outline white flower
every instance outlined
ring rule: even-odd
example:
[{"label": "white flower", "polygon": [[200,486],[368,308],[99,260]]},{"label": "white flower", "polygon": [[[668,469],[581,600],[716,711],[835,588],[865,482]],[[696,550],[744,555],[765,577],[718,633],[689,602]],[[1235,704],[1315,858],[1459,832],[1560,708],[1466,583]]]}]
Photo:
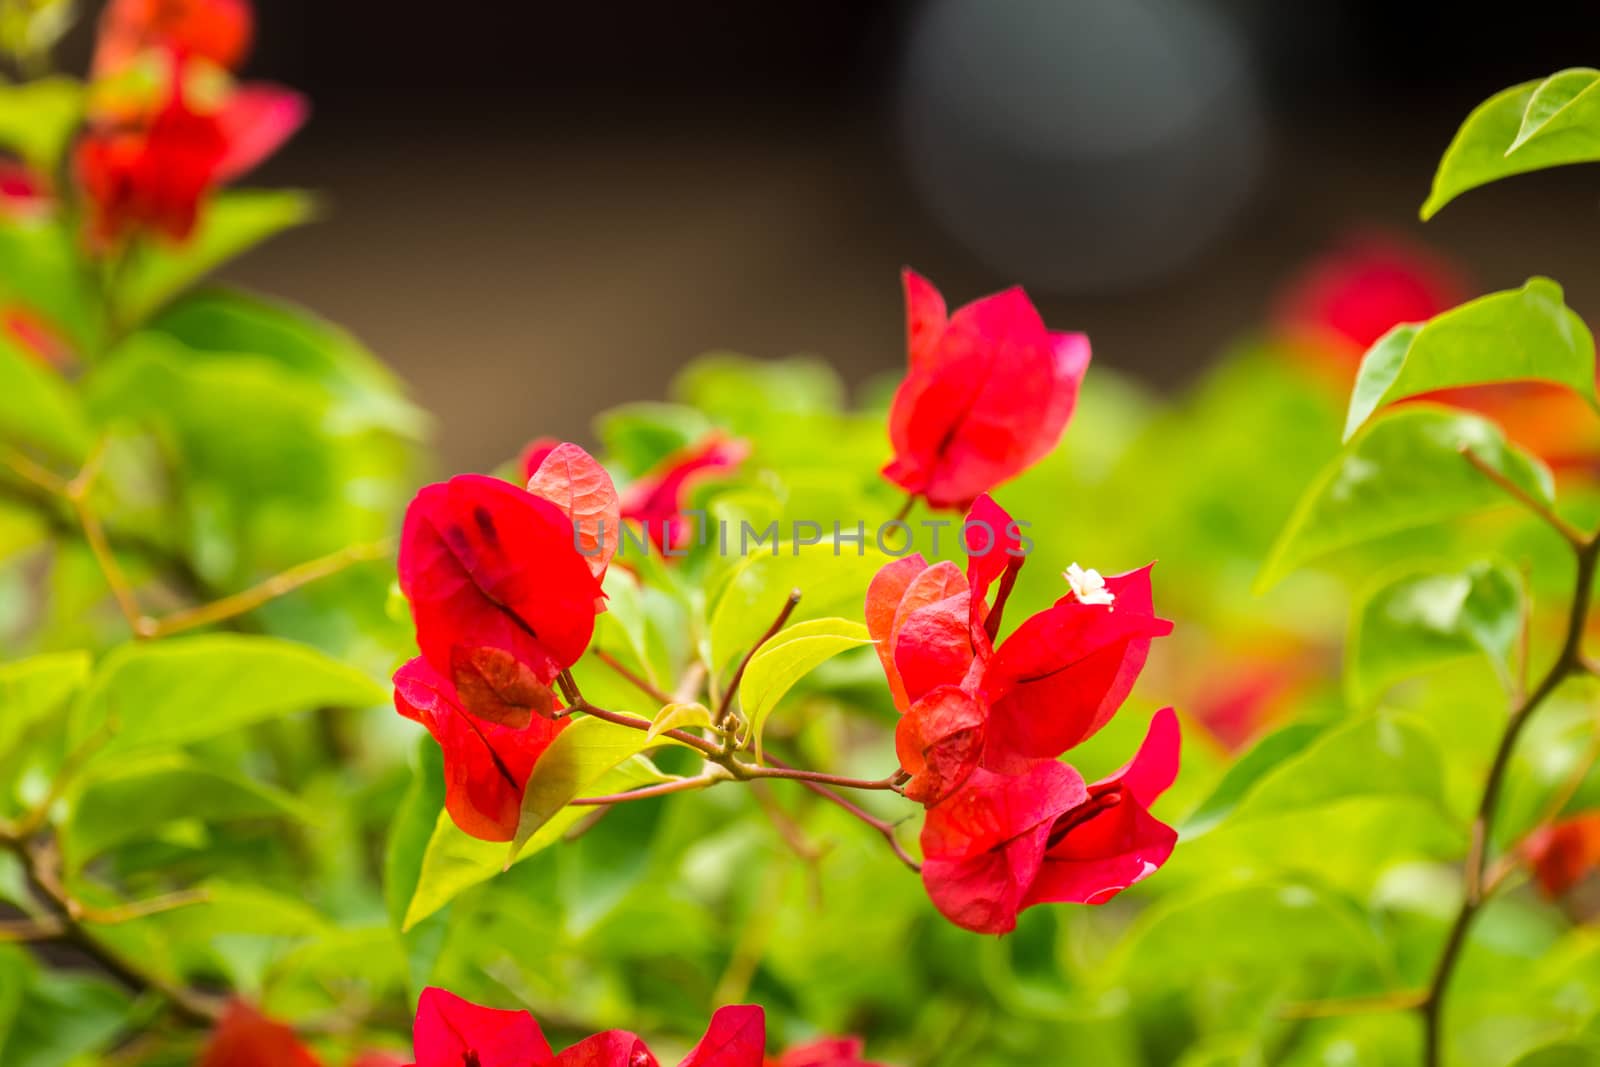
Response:
[{"label": "white flower", "polygon": [[1062,574],[1079,602],[1086,605],[1104,605],[1110,608],[1115,601],[1115,594],[1106,588],[1104,579],[1097,570],[1081,568],[1075,561]]}]

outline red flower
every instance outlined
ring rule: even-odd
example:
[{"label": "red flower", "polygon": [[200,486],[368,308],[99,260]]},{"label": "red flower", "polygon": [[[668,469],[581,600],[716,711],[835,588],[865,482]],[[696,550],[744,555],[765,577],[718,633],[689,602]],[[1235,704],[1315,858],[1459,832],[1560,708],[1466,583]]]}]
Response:
[{"label": "red flower", "polygon": [[486,721],[466,712],[456,688],[424,659],[418,658],[405,663],[394,675],[396,708],[401,715],[425,725],[443,751],[446,786],[446,809],[455,823],[464,833],[488,841],[511,841],[519,821],[524,790],[536,761],[569,720],[534,717],[520,730]]},{"label": "red flower", "polygon": [[958,686],[946,685],[929,691],[901,718],[896,731],[896,750],[902,769],[911,776],[903,788],[905,797],[924,804],[935,804],[959,787],[979,764],[983,751],[988,708],[979,698]]},{"label": "red flower", "polygon": [[1090,737],[1105,725],[1125,700],[1145,663],[1151,639],[1171,633],[1172,623],[1153,615],[1149,565],[1136,571],[1103,579],[1104,588],[1115,598],[1113,604],[1086,603],[1070,591],[1051,607],[1027,619],[996,651],[983,676],[983,693],[991,709],[984,763],[989,769],[1013,772],[1027,760],[1056,757]]},{"label": "red flower", "polygon": [[1178,833],[1149,814],[1148,808],[1175,780],[1179,767],[1180,733],[1177,717],[1170,708],[1157,713],[1138,752],[1127,766],[1108,778],[1090,785],[1088,799],[1058,817],[1050,833],[1043,861],[1024,898],[1023,908],[1043,903],[1101,904],[1155,871],[1171,856]]},{"label": "red flower", "polygon": [[1013,288],[967,305],[948,317],[942,297],[930,283],[910,270],[902,272],[907,306],[909,369],[890,410],[890,437],[896,454],[883,472],[888,479],[937,508],[959,508],[1037,462],[1057,445],[1074,409],[1080,383],[1090,361],[1089,341],[1082,333],[1050,333],[1021,288]]},{"label": "red flower", "polygon": [[1589,812],[1574,816],[1540,829],[1530,835],[1521,847],[1523,857],[1528,864],[1543,895],[1552,900],[1562,897],[1600,864],[1600,812]]},{"label": "red flower", "polygon": [[441,989],[429,987],[421,993],[413,1029],[415,1067],[545,1067],[554,1062],[552,1051],[533,1016],[527,1011],[499,1010],[478,1006]]},{"label": "red flower", "polygon": [[878,1067],[864,1058],[864,1042],[858,1038],[824,1038],[803,1045],[793,1046],[777,1057],[768,1057],[765,1067]]},{"label": "red flower", "polygon": [[[628,1031],[614,1030],[594,1035],[555,1055],[532,1016],[527,1011],[503,1011],[479,1007],[434,987],[422,993],[414,1028],[416,1067],[654,1067],[659,1063],[642,1040]],[[728,1006],[715,1012],[704,1038],[682,1062],[680,1067],[762,1067],[765,1038],[764,1012],[756,1006]]]},{"label": "red flower", "polygon": [[298,94],[271,86],[251,86],[234,92],[219,110],[204,113],[189,107],[184,89],[185,66],[175,62],[167,101],[152,114],[104,121],[93,125],[77,147],[76,164],[78,178],[93,207],[92,235],[101,246],[113,246],[139,231],[150,230],[177,241],[186,240],[194,231],[205,197],[218,186],[245,173],[278,148],[304,120],[307,105]]},{"label": "red flower", "polygon": [[253,37],[253,14],[248,0],[111,0],[102,14],[93,66],[96,78],[122,70],[146,51],[163,48],[185,56],[201,57],[226,69],[235,69],[248,51]]},{"label": "red flower", "polygon": [[563,505],[496,479],[477,475],[465,475],[421,489],[408,508],[402,531],[398,563],[400,587],[410,601],[422,657],[463,691],[474,714],[512,726],[524,725],[532,713],[549,710],[548,685],[587,650],[602,593],[594,559],[585,557],[574,542],[574,516],[589,514],[594,494],[610,486],[576,482]]},{"label": "red flower", "polygon": [[199,1059],[196,1067],[320,1067],[319,1062],[299,1041],[291,1029],[262,1015],[257,1009],[241,1001],[233,1001],[225,1009]]},{"label": "red flower", "polygon": [[28,220],[40,218],[49,212],[52,202],[47,184],[31,170],[22,164],[0,158],[0,219]]},{"label": "red flower", "polygon": [[653,469],[628,486],[621,499],[621,514],[623,518],[640,522],[651,543],[660,551],[683,548],[691,532],[682,520],[687,491],[693,482],[707,474],[735,469],[748,455],[749,449],[745,442],[728,437],[719,431],[711,431],[694,444],[670,455]]},{"label": "red flower", "polygon": [[1009,933],[1038,873],[1058,817],[1089,800],[1089,792],[1078,772],[1066,764],[1046,759],[1018,775],[1002,775],[975,769],[960,790],[929,809],[921,836],[924,886],[937,909],[956,925],[979,933]]}]

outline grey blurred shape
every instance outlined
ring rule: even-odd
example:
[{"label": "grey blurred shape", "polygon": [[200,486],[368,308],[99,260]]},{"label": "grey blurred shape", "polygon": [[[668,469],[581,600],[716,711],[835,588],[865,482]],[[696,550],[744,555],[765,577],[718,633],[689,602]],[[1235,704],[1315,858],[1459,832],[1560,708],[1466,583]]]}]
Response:
[{"label": "grey blurred shape", "polygon": [[1237,219],[1263,162],[1265,133],[1260,100],[1243,44],[1228,22],[1203,0],[927,0],[911,19],[897,98],[908,175],[928,210],[947,231],[995,272],[1038,288],[1070,292],[1122,290],[1167,274],[1193,259]]}]

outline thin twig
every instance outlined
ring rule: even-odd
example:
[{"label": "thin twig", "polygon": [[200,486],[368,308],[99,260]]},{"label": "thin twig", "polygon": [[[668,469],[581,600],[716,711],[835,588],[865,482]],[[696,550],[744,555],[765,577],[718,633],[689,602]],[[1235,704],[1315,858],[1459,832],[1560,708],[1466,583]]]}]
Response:
[{"label": "thin twig", "polygon": [[26,943],[59,939],[66,929],[60,920],[52,917],[33,919],[0,921],[0,944],[13,943]]},{"label": "thin twig", "polygon": [[392,538],[378,541],[351,545],[322,557],[293,566],[247,589],[195,607],[177,611],[160,618],[140,617],[134,628],[138,637],[150,639],[165,637],[224,621],[245,614],[306,585],[334,575],[356,564],[386,558],[395,551]]},{"label": "thin twig", "polygon": [[809,790],[839,807],[883,836],[898,859],[913,872],[920,873],[922,865],[910,855],[899,841],[896,832],[896,824],[879,818],[827,787],[812,781],[801,779],[800,783]]},{"label": "thin twig", "polygon": [[1427,990],[1406,990],[1378,994],[1302,1002],[1286,1005],[1278,1011],[1279,1016],[1288,1019],[1318,1019],[1419,1009],[1429,996]]},{"label": "thin twig", "polygon": [[619,803],[705,789],[732,778],[724,773],[713,773],[709,770],[702,774],[661,783],[619,793],[573,799],[568,803],[579,806],[607,806]]},{"label": "thin twig", "polygon": [[722,728],[728,719],[733,701],[749,663],[764,645],[782,629],[797,607],[802,595],[800,589],[793,589],[774,621],[764,634],[748,649],[731,678],[714,714],[713,722],[718,729]]},{"label": "thin twig", "polygon": [[1573,547],[1576,557],[1576,587],[1570,608],[1564,641],[1556,658],[1533,692],[1511,712],[1491,763],[1472,828],[1472,837],[1464,872],[1462,902],[1450,928],[1424,1000],[1418,1006],[1424,1021],[1424,1067],[1441,1067],[1443,1043],[1442,1029],[1444,1000],[1474,920],[1500,881],[1486,878],[1490,845],[1500,796],[1518,739],[1535,712],[1568,677],[1587,670],[1581,648],[1591,600],[1600,541],[1574,532],[1558,516],[1490,472],[1469,450],[1462,454],[1562,533]]},{"label": "thin twig", "polygon": [[594,656],[645,695],[657,703],[663,705],[674,703],[673,698],[654,685],[648,680],[629,668],[613,655],[597,647],[590,650]]},{"label": "thin twig", "polygon": [[1563,518],[1547,503],[1533,496],[1520,486],[1477,454],[1470,445],[1464,444],[1458,447],[1461,455],[1482,474],[1523,505],[1536,516],[1548,524],[1576,550],[1581,550],[1587,543],[1588,537]]}]

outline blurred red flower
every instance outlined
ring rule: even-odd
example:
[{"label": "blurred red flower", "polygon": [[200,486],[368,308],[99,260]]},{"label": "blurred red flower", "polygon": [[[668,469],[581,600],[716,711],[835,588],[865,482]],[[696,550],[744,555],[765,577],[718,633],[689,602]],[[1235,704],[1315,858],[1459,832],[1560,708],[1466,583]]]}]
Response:
[{"label": "blurred red flower", "polygon": [[1522,846],[1523,857],[1528,864],[1543,895],[1553,900],[1564,895],[1600,865],[1600,812],[1586,812],[1539,829],[1529,836]]},{"label": "blurred red flower", "polygon": [[621,518],[640,522],[651,543],[659,551],[684,547],[691,533],[683,515],[688,489],[699,479],[714,473],[732,471],[747,457],[749,450],[747,443],[713,430],[693,444],[670,455],[653,469],[628,486],[621,498]]},{"label": "blurred red flower", "polygon": [[1056,446],[1075,408],[1080,383],[1090,361],[1089,341],[1082,333],[1050,333],[1022,289],[1014,288],[979,300],[948,315],[942,296],[929,282],[908,269],[902,274],[907,306],[909,370],[892,403],[889,432],[895,455],[883,472],[888,479],[937,508],[964,508],[979,496],[1031,466]]},{"label": "blurred red flower", "polygon": [[248,0],[111,0],[101,15],[92,72],[98,78],[121,71],[143,54],[152,50],[168,50],[187,57],[200,57],[231,71],[240,64],[250,48],[254,31],[252,9]]},{"label": "blurred red flower", "polygon": [[227,1006],[200,1055],[196,1067],[320,1067],[319,1061],[302,1045],[289,1027],[270,1019],[245,1002],[233,1001]]},{"label": "blurred red flower", "polygon": [[423,658],[409,660],[394,675],[396,710],[403,716],[425,725],[443,752],[446,792],[445,806],[456,826],[471,836],[487,841],[510,841],[514,836],[520,817],[523,794],[536,761],[570,720],[534,717],[520,729],[481,720],[466,710],[455,687]]},{"label": "blurred red flower", "polygon": [[824,1038],[801,1045],[791,1047],[778,1056],[766,1058],[766,1067],[879,1067],[865,1059],[864,1043],[860,1038],[848,1037],[844,1038]]},{"label": "blurred red flower", "polygon": [[76,176],[92,205],[92,237],[100,248],[114,247],[136,233],[148,231],[182,242],[193,233],[207,196],[217,187],[247,172],[275,150],[305,121],[306,103],[298,93],[271,86],[247,86],[231,93],[216,110],[199,110],[189,105],[183,62],[175,60],[165,102],[151,113],[115,114],[93,122],[76,149]]}]

